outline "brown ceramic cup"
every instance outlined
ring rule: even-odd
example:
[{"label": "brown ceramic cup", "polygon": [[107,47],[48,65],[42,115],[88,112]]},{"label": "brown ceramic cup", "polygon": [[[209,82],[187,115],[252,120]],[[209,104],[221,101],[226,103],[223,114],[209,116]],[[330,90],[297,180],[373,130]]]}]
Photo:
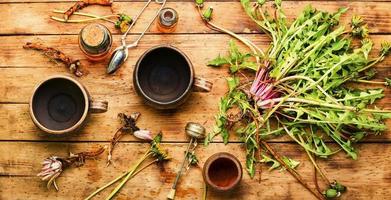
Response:
[{"label": "brown ceramic cup", "polygon": [[229,153],[224,152],[220,152],[215,154],[208,158],[204,165],[203,170],[203,177],[206,184],[213,189],[217,191],[222,191],[222,192],[230,190],[234,188],[238,185],[242,178],[242,167],[239,161],[236,157]]},{"label": "brown ceramic cup", "polygon": [[184,103],[192,91],[203,92],[210,92],[213,83],[201,78],[195,77],[192,63],[186,55],[177,48],[170,45],[160,45],[147,50],[139,59],[136,64],[133,74],[133,83],[137,93],[144,99],[147,104],[157,109],[174,109]]},{"label": "brown ceramic cup", "polygon": [[76,80],[70,77],[58,75],[60,76],[54,76],[47,79],[38,84],[35,88],[29,103],[29,109],[32,120],[37,127],[50,134],[62,134],[71,133],[77,130],[85,123],[88,113],[99,113],[106,112],[108,105],[107,101],[101,101],[91,100],[91,98],[84,86]]}]

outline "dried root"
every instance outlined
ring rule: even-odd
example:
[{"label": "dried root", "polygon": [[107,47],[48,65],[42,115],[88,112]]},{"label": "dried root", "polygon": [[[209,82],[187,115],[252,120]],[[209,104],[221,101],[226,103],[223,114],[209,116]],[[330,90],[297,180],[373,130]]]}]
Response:
[{"label": "dried root", "polygon": [[82,0],[77,2],[70,8],[64,13],[64,19],[67,20],[68,20],[71,15],[75,12],[90,5],[96,5],[111,6],[113,2],[113,0]]},{"label": "dried root", "polygon": [[79,77],[83,75],[83,73],[80,69],[80,65],[81,65],[79,60],[74,60],[59,50],[51,47],[48,47],[40,43],[36,43],[28,42],[23,46],[23,48],[28,49],[32,49],[36,50],[41,51],[48,57],[53,60],[62,62],[63,63],[69,68],[70,72]]},{"label": "dried root", "polygon": [[104,152],[105,151],[105,147],[101,147],[94,151],[90,151],[82,152],[76,154],[70,153],[70,156],[66,159],[64,160],[69,164],[67,165],[71,165],[73,164],[77,166],[81,166],[84,165],[86,159],[90,158],[94,158],[98,156]]},{"label": "dried root", "polygon": [[127,116],[127,115],[123,113],[119,113],[118,116],[121,121],[122,126],[117,130],[110,142],[108,151],[107,166],[111,164],[112,160],[112,153],[117,143],[124,134],[124,133],[129,132],[133,133],[134,132],[140,130],[136,125],[136,122],[139,117],[141,114],[138,112],[134,112],[129,116]]},{"label": "dried root", "polygon": [[42,167],[41,172],[36,176],[40,177],[42,181],[47,181],[47,188],[49,189],[52,184],[57,191],[59,191],[58,187],[56,183],[56,178],[60,176],[63,171],[64,170],[68,167],[72,165],[78,166],[79,167],[85,164],[85,159],[90,158],[94,158],[98,156],[104,152],[105,148],[100,146],[97,150],[91,151],[82,152],[75,154],[70,153],[70,156],[66,158],[59,157],[57,156],[52,156],[45,159],[42,163]]}]

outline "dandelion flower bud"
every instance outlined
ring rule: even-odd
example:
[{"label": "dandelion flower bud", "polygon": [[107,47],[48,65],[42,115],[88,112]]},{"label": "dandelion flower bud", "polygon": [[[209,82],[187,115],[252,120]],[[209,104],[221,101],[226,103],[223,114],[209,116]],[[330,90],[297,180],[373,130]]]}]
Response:
[{"label": "dandelion flower bud", "polygon": [[140,138],[138,139],[150,141],[153,140],[151,132],[148,130],[138,130],[133,133],[135,137]]}]

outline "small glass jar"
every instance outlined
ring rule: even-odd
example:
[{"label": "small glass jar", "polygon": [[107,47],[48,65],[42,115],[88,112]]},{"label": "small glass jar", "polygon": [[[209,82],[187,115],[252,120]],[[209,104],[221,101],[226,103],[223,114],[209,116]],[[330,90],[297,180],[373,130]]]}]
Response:
[{"label": "small glass jar", "polygon": [[86,26],[80,31],[79,36],[79,46],[81,50],[89,60],[94,61],[100,61],[106,58],[110,54],[110,50],[112,46],[113,41],[111,32],[103,24],[93,23]]},{"label": "small glass jar", "polygon": [[161,10],[159,14],[159,17],[157,25],[159,31],[165,33],[169,33],[174,31],[176,27],[178,20],[178,14],[174,9],[170,8],[165,8]]}]

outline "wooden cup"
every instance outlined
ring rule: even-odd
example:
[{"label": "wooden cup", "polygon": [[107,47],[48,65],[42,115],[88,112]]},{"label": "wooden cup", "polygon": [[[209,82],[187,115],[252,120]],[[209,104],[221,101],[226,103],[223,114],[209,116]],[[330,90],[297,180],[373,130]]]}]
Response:
[{"label": "wooden cup", "polygon": [[208,158],[204,165],[203,170],[203,177],[206,184],[214,190],[222,192],[231,190],[237,186],[242,178],[242,167],[239,161],[236,157],[229,153],[224,152],[220,152],[215,154]]},{"label": "wooden cup", "polygon": [[31,118],[36,126],[47,133],[56,135],[70,133],[74,132],[80,128],[84,124],[89,113],[102,113],[107,111],[108,103],[107,101],[103,101],[91,100],[91,98],[84,86],[76,80],[67,76],[57,75],[59,76],[53,76],[43,81],[36,86],[29,103],[29,109]]},{"label": "wooden cup", "polygon": [[172,109],[176,108],[185,102],[190,95],[191,91],[202,92],[209,92],[212,87],[212,83],[202,78],[195,77],[193,66],[188,57],[180,50],[170,45],[159,45],[147,50],[139,59],[136,64],[133,74],[133,84],[139,96],[141,96],[147,104],[157,109]]}]

